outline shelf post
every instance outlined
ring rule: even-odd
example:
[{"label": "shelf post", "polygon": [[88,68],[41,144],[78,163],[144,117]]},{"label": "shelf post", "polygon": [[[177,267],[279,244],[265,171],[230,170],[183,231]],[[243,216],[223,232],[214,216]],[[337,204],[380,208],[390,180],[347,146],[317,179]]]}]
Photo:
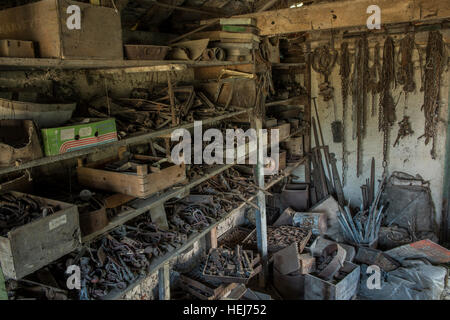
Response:
[{"label": "shelf post", "polygon": [[158,276],[159,280],[158,285],[159,296],[159,300],[170,300],[170,269],[169,262],[166,262],[158,271]]},{"label": "shelf post", "polygon": [[216,248],[218,247],[217,236],[217,225],[210,230],[206,236],[206,246],[207,251],[212,248]]},{"label": "shelf post", "polygon": [[260,283],[261,287],[265,287],[266,277],[268,271],[267,258],[268,253],[267,242],[267,234],[266,211],[266,202],[265,195],[263,191],[264,187],[264,154],[262,146],[264,142],[262,132],[262,119],[259,117],[255,117],[253,121],[253,126],[257,133],[258,146],[257,151],[258,154],[257,159],[257,164],[255,170],[255,175],[257,183],[260,189],[257,194],[257,204],[259,208],[256,212],[256,219],[257,242],[258,250],[261,256],[262,265],[263,267],[260,278]]}]

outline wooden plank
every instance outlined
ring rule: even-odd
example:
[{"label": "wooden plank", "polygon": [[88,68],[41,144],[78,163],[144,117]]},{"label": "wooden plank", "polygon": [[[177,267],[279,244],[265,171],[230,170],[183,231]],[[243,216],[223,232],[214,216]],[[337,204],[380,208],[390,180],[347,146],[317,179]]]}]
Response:
[{"label": "wooden plank", "polygon": [[189,37],[194,40],[199,39],[208,39],[211,41],[217,41],[226,39],[230,39],[230,43],[232,41],[245,40],[245,42],[255,41],[256,42],[260,42],[259,36],[255,35],[251,33],[237,33],[222,31],[209,31],[205,32],[199,32]]},{"label": "wooden plank", "polygon": [[116,208],[125,204],[130,201],[135,199],[135,197],[123,194],[118,193],[104,199],[105,206],[109,209]]},{"label": "wooden plank", "polygon": [[371,15],[366,13],[368,7],[372,5],[378,5],[381,10],[381,22],[382,26],[395,23],[401,23],[438,20],[450,18],[450,2],[438,0],[406,0],[402,1],[382,0],[349,0],[345,1],[330,2],[315,4],[298,8],[291,8],[261,12],[237,16],[236,18],[252,17],[257,19],[257,26],[260,30],[260,35],[273,35],[336,28],[346,28],[362,26],[366,26],[367,19]]},{"label": "wooden plank", "polygon": [[159,292],[159,300],[170,300],[170,267],[169,262],[166,262],[163,267],[158,270],[159,286],[158,290]]},{"label": "wooden plank", "polygon": [[225,66],[216,66],[198,67],[194,67],[194,80],[203,80],[218,79],[221,73],[224,69],[254,74],[254,64],[243,64],[223,67]]},{"label": "wooden plank", "polygon": [[217,248],[218,244],[217,237],[217,227],[213,227],[206,237],[206,244],[208,252],[210,248]]},{"label": "wooden plank", "polygon": [[178,64],[190,66],[212,66],[244,64],[246,62],[218,61],[195,61],[173,60],[118,60],[103,60],[85,59],[81,60],[75,59],[67,59],[25,58],[20,58],[0,57],[0,70],[15,69],[47,69],[51,68],[64,69],[100,69],[113,68],[117,69],[156,66],[164,66]]},{"label": "wooden plank", "polygon": [[0,267],[0,300],[8,300],[8,295],[6,290],[5,281],[2,270]]}]

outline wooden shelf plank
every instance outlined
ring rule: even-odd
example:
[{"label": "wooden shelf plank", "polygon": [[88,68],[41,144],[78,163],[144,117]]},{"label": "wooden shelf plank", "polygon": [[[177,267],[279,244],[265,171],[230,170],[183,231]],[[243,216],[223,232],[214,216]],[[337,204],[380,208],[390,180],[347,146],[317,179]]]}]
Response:
[{"label": "wooden shelf plank", "polygon": [[[194,127],[194,123],[189,123],[172,128],[169,128],[148,133],[124,139],[116,142],[88,148],[66,153],[53,156],[44,157],[15,166],[8,167],[0,169],[0,175],[8,173],[22,170],[70,159],[76,158],[94,153],[101,152],[107,148],[113,147],[117,147],[140,144],[145,143],[152,139],[170,134],[173,130],[182,128],[189,129]],[[203,125],[209,124],[249,112],[248,108],[245,110],[239,111],[204,120],[202,120]]]},{"label": "wooden shelf plank", "polygon": [[[0,69],[2,70],[15,69],[49,69],[53,68],[58,69],[113,69],[136,68],[150,67],[165,66],[169,70],[158,70],[156,67],[154,71],[168,71],[172,69],[176,70],[178,64],[180,65],[196,67],[238,65],[252,63],[250,62],[218,61],[195,61],[173,60],[111,60],[89,59],[71,60],[73,59],[57,59],[35,58],[18,58],[0,57]],[[144,68],[142,72],[147,72]]]}]

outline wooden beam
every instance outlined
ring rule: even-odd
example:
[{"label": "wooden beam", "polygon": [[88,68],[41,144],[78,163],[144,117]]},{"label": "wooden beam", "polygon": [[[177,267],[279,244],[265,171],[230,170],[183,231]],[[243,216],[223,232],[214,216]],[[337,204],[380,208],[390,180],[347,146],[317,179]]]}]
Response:
[{"label": "wooden beam", "polygon": [[348,1],[330,2],[296,8],[281,9],[243,15],[236,17],[252,17],[257,19],[257,26],[260,30],[260,35],[273,35],[318,30],[337,28],[346,28],[362,26],[366,26],[367,20],[370,14],[366,13],[368,7],[372,5],[378,5],[381,10],[381,23],[382,27],[389,24],[398,23],[439,20],[450,18],[450,2],[439,0],[405,0],[401,1],[383,0],[346,0]]},{"label": "wooden beam", "polygon": [[169,262],[166,262],[158,271],[159,284],[158,286],[159,296],[159,300],[170,300],[170,267]]},{"label": "wooden beam", "polygon": [[218,247],[217,234],[217,226],[214,226],[207,235],[206,238],[206,246],[208,251],[212,248],[216,248]]}]

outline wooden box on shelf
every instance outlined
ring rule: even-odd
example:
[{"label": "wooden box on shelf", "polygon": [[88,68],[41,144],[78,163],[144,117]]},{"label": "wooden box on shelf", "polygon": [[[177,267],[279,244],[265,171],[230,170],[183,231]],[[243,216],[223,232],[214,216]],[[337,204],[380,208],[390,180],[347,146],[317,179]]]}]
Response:
[{"label": "wooden box on shelf", "polygon": [[75,205],[44,198],[12,191],[7,191],[15,196],[22,196],[24,195],[41,203],[55,206],[59,206],[60,210],[44,217],[40,218],[25,225],[17,227],[8,232],[7,237],[0,237],[0,260],[3,273],[7,278],[20,279],[67,254],[71,252],[80,246],[81,242],[78,210]]},{"label": "wooden box on shelf", "polygon": [[[77,169],[78,181],[81,185],[88,187],[124,194],[140,198],[147,198],[152,195],[176,184],[185,182],[186,178],[186,169],[184,163],[177,165],[172,163],[166,162],[159,168],[153,167],[147,164],[138,165],[136,168],[136,173],[112,171],[105,170],[105,165],[120,160],[116,157],[114,158],[109,158],[85,165],[80,161]],[[158,161],[163,158],[144,155],[133,154],[133,158],[142,161]]]},{"label": "wooden box on shelf", "polygon": [[81,59],[123,59],[122,34],[120,15],[112,8],[97,6],[69,0],[43,0],[36,2],[0,11],[0,20],[3,24],[0,28],[0,38],[33,41],[38,43],[40,58]]}]

